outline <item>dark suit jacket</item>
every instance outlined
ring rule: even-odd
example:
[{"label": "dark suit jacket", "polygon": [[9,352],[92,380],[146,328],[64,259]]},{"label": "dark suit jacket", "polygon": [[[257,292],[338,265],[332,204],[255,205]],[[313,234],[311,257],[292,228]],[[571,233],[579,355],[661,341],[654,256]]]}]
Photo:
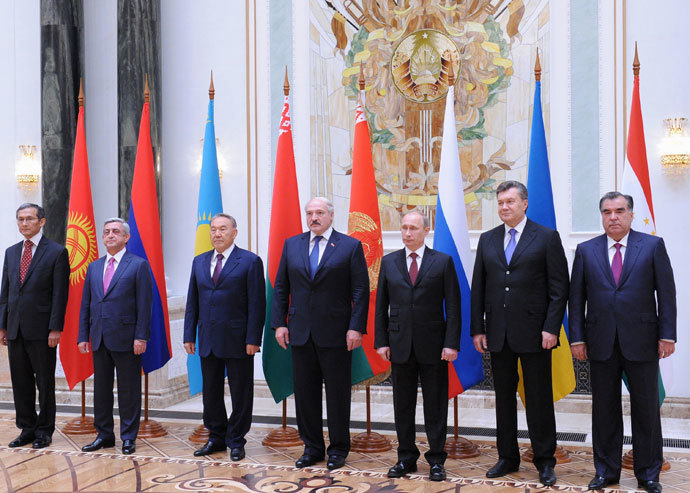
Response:
[{"label": "dark suit jacket", "polygon": [[439,364],[443,348],[459,349],[461,325],[461,310],[459,285],[453,261],[450,256],[426,247],[416,282],[412,286],[407,266],[405,249],[393,252],[383,257],[379,277],[376,304],[375,347],[390,347],[392,363],[401,364],[407,362],[413,349],[417,362],[424,364]]},{"label": "dark suit jacket", "polygon": [[20,283],[20,261],[23,250],[24,240],[8,248],[5,253],[0,296],[0,328],[6,328],[8,340],[15,340],[21,326],[22,337],[27,340],[47,340],[50,331],[62,331],[68,298],[70,268],[67,249],[43,235],[38,244],[25,278],[24,283]]},{"label": "dark suit jacket", "polygon": [[110,351],[132,351],[134,339],[148,341],[150,336],[150,326],[152,311],[152,293],[153,285],[151,269],[146,260],[126,251],[111,280],[107,292],[103,293],[103,277],[106,255],[100,258],[89,265],[85,279],[81,303],[78,342],[86,342],[90,340],[93,351],[98,350],[103,342]]},{"label": "dark suit jacket", "polygon": [[309,232],[289,238],[285,241],[274,287],[272,311],[272,327],[289,327],[290,345],[305,345],[311,333],[315,346],[328,347],[346,346],[346,331],[351,330],[366,333],[369,298],[369,281],[367,267],[361,241],[333,230],[315,276],[311,280],[309,262]]},{"label": "dark suit jacket", "polygon": [[611,355],[617,333],[622,355],[630,361],[652,361],[657,359],[658,339],[676,340],[676,293],[673,273],[663,239],[631,230],[628,237],[622,272],[617,287],[614,281],[608,255],[607,236],[604,234],[578,245],[573,266],[569,302],[570,310],[569,317],[571,342],[587,342],[588,356],[594,360],[607,360]]},{"label": "dark suit jacket", "polygon": [[472,280],[471,315],[471,335],[486,334],[489,351],[496,352],[501,351],[506,340],[511,350],[517,353],[526,353],[542,351],[542,331],[559,335],[568,298],[569,279],[567,262],[558,232],[528,219],[509,264],[506,263],[504,245],[505,228],[503,224],[481,235],[479,241]]},{"label": "dark suit jacket", "polygon": [[194,258],[188,292],[184,326],[184,342],[195,342],[198,328],[198,354],[202,357],[207,357],[212,353],[219,358],[239,358],[248,357],[245,345],[250,344],[260,346],[265,316],[265,285],[262,260],[253,253],[235,246],[222,268],[217,284],[213,282],[210,267],[215,250],[203,253]]}]

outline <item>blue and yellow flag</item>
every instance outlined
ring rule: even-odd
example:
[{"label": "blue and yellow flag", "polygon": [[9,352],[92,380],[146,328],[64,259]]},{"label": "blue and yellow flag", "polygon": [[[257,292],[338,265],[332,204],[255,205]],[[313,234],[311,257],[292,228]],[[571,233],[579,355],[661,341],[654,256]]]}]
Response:
[{"label": "blue and yellow flag", "polygon": [[[210,97],[204,139],[197,214],[197,221],[195,247],[195,256],[213,249],[210,238],[210,220],[214,215],[223,211],[216,147],[216,142],[214,124],[214,98]],[[187,364],[190,394],[195,395],[202,391],[202,380],[200,359],[197,351],[196,355],[188,355]],[[196,345],[198,349],[198,339]]]},{"label": "blue and yellow flag", "polygon": [[[537,79],[535,89],[531,134],[528,177],[527,185],[529,204],[527,215],[529,219],[544,226],[556,229],[556,221],[548,157],[541,102],[541,82]],[[575,389],[575,380],[573,364],[569,341],[568,325],[566,311],[559,338],[559,346],[552,351],[552,381],[554,402],[566,396]],[[518,390],[524,404],[524,389],[521,377]]]}]

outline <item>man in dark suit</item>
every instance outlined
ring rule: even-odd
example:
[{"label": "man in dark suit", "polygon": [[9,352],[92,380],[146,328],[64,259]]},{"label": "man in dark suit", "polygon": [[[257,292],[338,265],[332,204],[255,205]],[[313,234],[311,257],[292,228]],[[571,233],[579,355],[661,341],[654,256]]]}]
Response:
[{"label": "man in dark suit", "polygon": [[556,431],[552,388],[551,349],[557,345],[568,297],[568,266],[559,235],[556,231],[533,222],[525,217],[528,204],[527,189],[521,182],[507,181],[497,187],[498,212],[503,224],[481,235],[478,244],[472,282],[471,317],[471,331],[475,348],[480,352],[490,351],[496,401],[498,463],[486,472],[489,479],[518,471],[520,460],[517,438],[517,415],[516,392],[518,381],[518,357],[523,371],[527,421],[534,457],[534,464],[538,470],[540,481],[547,487],[556,482],[555,465]]},{"label": "man in dark suit", "polygon": [[457,359],[461,327],[459,286],[452,257],[425,246],[424,241],[430,229],[428,217],[417,211],[406,213],[401,222],[402,240],[406,247],[383,257],[379,277],[376,303],[375,346],[383,359],[391,362],[395,422],[398,441],[398,462],[388,471],[388,477],[399,478],[417,469],[416,462],[420,454],[415,444],[415,415],[418,381],[421,381],[424,400],[424,422],[430,450],[424,454],[430,465],[430,480],[439,481],[446,479],[444,464],[447,454],[444,449],[447,429],[448,389],[448,363]]},{"label": "man in dark suit", "polygon": [[343,467],[350,448],[349,422],[350,418],[352,350],[360,346],[366,328],[369,299],[369,282],[366,262],[360,241],[332,229],[333,204],[327,199],[319,197],[311,199],[306,208],[306,221],[310,231],[290,238],[285,241],[276,277],[273,296],[272,319],[278,344],[285,349],[291,344],[297,422],[300,435],[305,444],[304,454],[295,462],[298,468],[306,467],[323,460],[325,449],[322,428],[322,382],[325,381],[329,439],[327,468],[332,469]]},{"label": "man in dark suit", "polygon": [[[43,236],[41,230],[46,221],[44,209],[36,204],[25,203],[18,208],[16,215],[19,231],[26,239],[6,249],[5,253],[0,298],[0,343],[7,345],[17,425],[21,430],[20,435],[9,443],[9,447],[18,447],[33,442],[33,448],[44,448],[51,443],[55,425],[55,384],[56,350],[63,328],[68,297],[70,268],[67,249]],[[39,415],[35,409],[36,386],[39,394]]]},{"label": "man in dark suit", "polygon": [[81,449],[87,453],[115,445],[113,417],[113,382],[115,369],[117,373],[118,403],[123,454],[132,454],[136,449],[135,442],[140,425],[142,355],[145,351],[150,332],[153,281],[150,266],[146,260],[127,251],[125,247],[129,237],[129,226],[122,218],[111,218],[104,223],[103,240],[108,254],[89,265],[85,279],[81,304],[78,343],[81,354],[93,350],[94,372],[94,422],[98,434],[95,440]]},{"label": "man in dark suit", "polygon": [[[204,424],[211,434],[205,445],[194,452],[194,456],[202,456],[230,448],[232,461],[238,461],[245,457],[245,436],[252,424],[254,356],[260,349],[265,312],[265,285],[262,260],[253,253],[235,246],[234,241],[238,233],[236,219],[223,213],[213,216],[210,225],[210,234],[214,250],[196,256],[193,262],[184,323],[184,346],[187,354],[196,354],[197,326],[203,381]],[[228,420],[224,398],[224,383],[226,369],[232,401],[233,411]]]},{"label": "man in dark suit", "polygon": [[589,485],[589,489],[599,489],[618,482],[620,477],[623,434],[621,403],[621,380],[623,370],[627,375],[630,395],[634,457],[634,471],[640,487],[650,492],[662,491],[658,480],[663,461],[663,450],[659,404],[659,358],[666,358],[674,352],[676,337],[676,295],[673,271],[662,238],[632,230],[633,210],[632,197],[611,191],[602,197],[599,204],[605,233],[578,245],[574,261],[570,291],[570,325],[571,351],[578,360],[590,359],[592,394],[592,423],[595,475]]}]

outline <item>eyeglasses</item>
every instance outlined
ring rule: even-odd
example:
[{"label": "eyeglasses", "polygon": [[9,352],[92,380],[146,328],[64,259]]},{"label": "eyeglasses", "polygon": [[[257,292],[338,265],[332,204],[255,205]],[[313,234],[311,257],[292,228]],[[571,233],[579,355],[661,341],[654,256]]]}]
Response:
[{"label": "eyeglasses", "polygon": [[17,218],[17,223],[31,223],[39,221],[38,217],[34,217],[25,217]]}]

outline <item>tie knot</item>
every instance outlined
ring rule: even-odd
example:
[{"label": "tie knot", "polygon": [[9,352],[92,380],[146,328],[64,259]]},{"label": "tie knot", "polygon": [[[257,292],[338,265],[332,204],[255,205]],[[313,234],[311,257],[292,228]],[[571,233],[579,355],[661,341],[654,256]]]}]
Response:
[{"label": "tie knot", "polygon": [[25,248],[31,248],[33,246],[33,242],[32,241],[27,239],[24,243],[25,243]]},{"label": "tie knot", "polygon": [[324,236],[318,235],[314,237],[314,242],[316,243],[320,242],[323,237]]},{"label": "tie knot", "polygon": [[109,260],[109,265],[113,265],[115,262],[115,258],[113,257],[112,256]]},{"label": "tie knot", "polygon": [[419,255],[415,252],[411,252],[410,255],[410,257],[415,261],[418,256]]},{"label": "tie knot", "polygon": [[616,249],[617,254],[619,251],[620,253],[620,249],[622,246],[623,245],[619,243],[615,243],[614,246]]},{"label": "tie knot", "polygon": [[222,261],[223,259],[223,254],[219,253],[216,256],[216,260],[218,261]]},{"label": "tie knot", "polygon": [[512,239],[515,239],[515,236],[517,232],[516,229],[512,228],[509,231],[509,233]]}]

